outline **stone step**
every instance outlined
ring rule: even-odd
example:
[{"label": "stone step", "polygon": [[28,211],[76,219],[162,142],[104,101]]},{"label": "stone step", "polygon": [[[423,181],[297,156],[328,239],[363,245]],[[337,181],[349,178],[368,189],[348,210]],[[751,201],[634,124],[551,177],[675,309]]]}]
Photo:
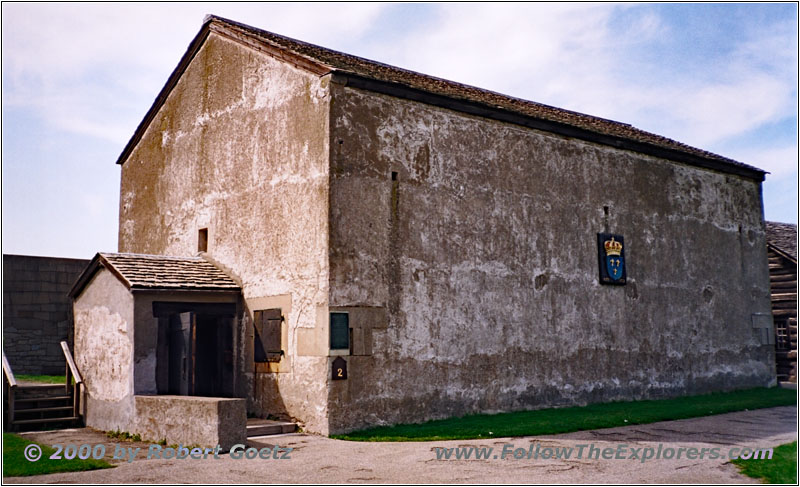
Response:
[{"label": "stone step", "polygon": [[29,397],[19,398],[15,397],[15,403],[37,402],[42,401],[56,401],[73,400],[72,396],[68,395],[63,395],[59,396],[51,396]]},{"label": "stone step", "polygon": [[248,437],[246,443],[246,448],[255,448],[259,450],[265,447],[273,448],[276,446],[285,446],[288,438],[304,436],[304,433],[293,433]]},{"label": "stone step", "polygon": [[43,397],[62,396],[66,394],[67,392],[65,385],[40,385],[36,386],[18,386],[15,391],[15,399],[32,398]]},{"label": "stone step", "polygon": [[14,413],[16,415],[26,413],[41,413],[63,411],[73,411],[73,406],[59,406],[57,407],[47,407],[25,408],[15,408]]},{"label": "stone step", "polygon": [[46,418],[23,420],[15,420],[11,423],[14,425],[22,425],[35,424],[50,423],[73,422],[80,418],[76,416],[69,416],[67,417]]},{"label": "stone step", "polygon": [[246,429],[248,438],[250,437],[274,435],[290,433],[294,433],[297,429],[297,423],[259,419],[248,419]]}]

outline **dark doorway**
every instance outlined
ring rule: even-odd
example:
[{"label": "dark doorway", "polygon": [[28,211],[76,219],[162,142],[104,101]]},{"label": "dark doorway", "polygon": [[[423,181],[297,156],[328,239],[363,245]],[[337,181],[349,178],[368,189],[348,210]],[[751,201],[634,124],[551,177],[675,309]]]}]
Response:
[{"label": "dark doorway", "polygon": [[235,305],[210,305],[199,303],[154,303],[154,314],[159,318],[159,329],[157,359],[157,384],[159,394],[193,395],[216,397],[232,397],[234,389],[233,378],[233,338]]},{"label": "dark doorway", "polygon": [[190,362],[192,356],[191,345],[192,342],[191,335],[194,316],[192,313],[183,313],[169,316],[168,353],[168,358],[169,362],[168,371],[168,390],[170,394],[185,395],[190,394]]},{"label": "dark doorway", "polygon": [[230,320],[218,317],[205,315],[199,315],[196,320],[195,334],[194,373],[194,395],[207,396],[218,396],[227,395],[222,379],[226,364],[225,357],[223,353],[225,338],[230,336]]}]

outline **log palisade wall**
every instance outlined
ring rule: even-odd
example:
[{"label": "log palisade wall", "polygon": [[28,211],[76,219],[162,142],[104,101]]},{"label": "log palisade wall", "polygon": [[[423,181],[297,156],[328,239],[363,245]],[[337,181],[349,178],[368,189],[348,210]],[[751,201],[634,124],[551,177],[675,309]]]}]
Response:
[{"label": "log palisade wall", "polygon": [[776,364],[777,380],[782,381],[797,382],[797,262],[793,260],[786,254],[772,245],[768,245],[768,252],[772,300],[772,307],[776,336]]}]

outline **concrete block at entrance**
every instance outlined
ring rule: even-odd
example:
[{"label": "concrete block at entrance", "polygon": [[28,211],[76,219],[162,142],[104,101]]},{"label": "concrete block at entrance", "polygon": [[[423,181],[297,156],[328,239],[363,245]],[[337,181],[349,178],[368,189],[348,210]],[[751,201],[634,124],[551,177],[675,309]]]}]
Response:
[{"label": "concrete block at entrance", "polygon": [[146,441],[159,441],[165,439],[167,444],[197,445],[204,447],[213,447],[219,444],[225,452],[238,443],[244,444],[246,440],[246,401],[242,399],[169,395],[145,396],[136,395],[135,400],[135,430],[131,433],[138,433]]}]

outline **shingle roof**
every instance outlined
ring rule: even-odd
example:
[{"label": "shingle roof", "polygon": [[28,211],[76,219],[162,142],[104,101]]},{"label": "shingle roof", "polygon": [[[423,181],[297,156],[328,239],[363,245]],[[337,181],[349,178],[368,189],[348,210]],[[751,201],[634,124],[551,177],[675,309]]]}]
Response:
[{"label": "shingle roof", "polygon": [[768,244],[773,246],[788,255],[797,260],[797,225],[777,222],[766,222],[766,235]]},{"label": "shingle roof", "polygon": [[131,290],[232,291],[239,291],[240,287],[234,280],[213,264],[201,257],[178,257],[128,253],[98,253],[82,274],[70,292],[71,297],[77,296],[99,268],[104,267],[114,274]]},{"label": "shingle roof", "polygon": [[[696,164],[750,177],[759,180],[763,180],[764,171],[723,156],[690,146],[677,141],[636,128],[630,125],[505,95],[484,89],[431,76],[340,52],[273,33],[214,15],[207,15],[203,26],[135,133],[118,159],[117,164],[123,164],[187,65],[203,43],[209,30],[223,34],[232,34],[239,39],[246,39],[249,46],[260,45],[272,53],[278,52],[280,56],[303,66],[318,70],[318,74],[331,73],[350,75],[395,85],[445,98],[479,105],[490,111],[502,111],[598,135],[606,143],[619,146],[619,141],[630,141],[632,150],[655,148],[658,156],[682,161],[682,157],[669,157],[673,153],[690,158],[687,163],[696,163],[695,158],[702,160]],[[708,165],[701,161],[712,161]]]},{"label": "shingle roof", "polygon": [[372,79],[398,83],[431,93],[483,103],[495,107],[500,107],[526,115],[571,125],[581,128],[666,147],[752,169],[752,166],[651,133],[636,128],[631,125],[513,97],[487,90],[423,74],[340,52],[280,35],[216,16],[210,15],[206,20],[223,22],[257,36],[264,41],[314,61],[328,65],[331,69],[349,72]]}]

